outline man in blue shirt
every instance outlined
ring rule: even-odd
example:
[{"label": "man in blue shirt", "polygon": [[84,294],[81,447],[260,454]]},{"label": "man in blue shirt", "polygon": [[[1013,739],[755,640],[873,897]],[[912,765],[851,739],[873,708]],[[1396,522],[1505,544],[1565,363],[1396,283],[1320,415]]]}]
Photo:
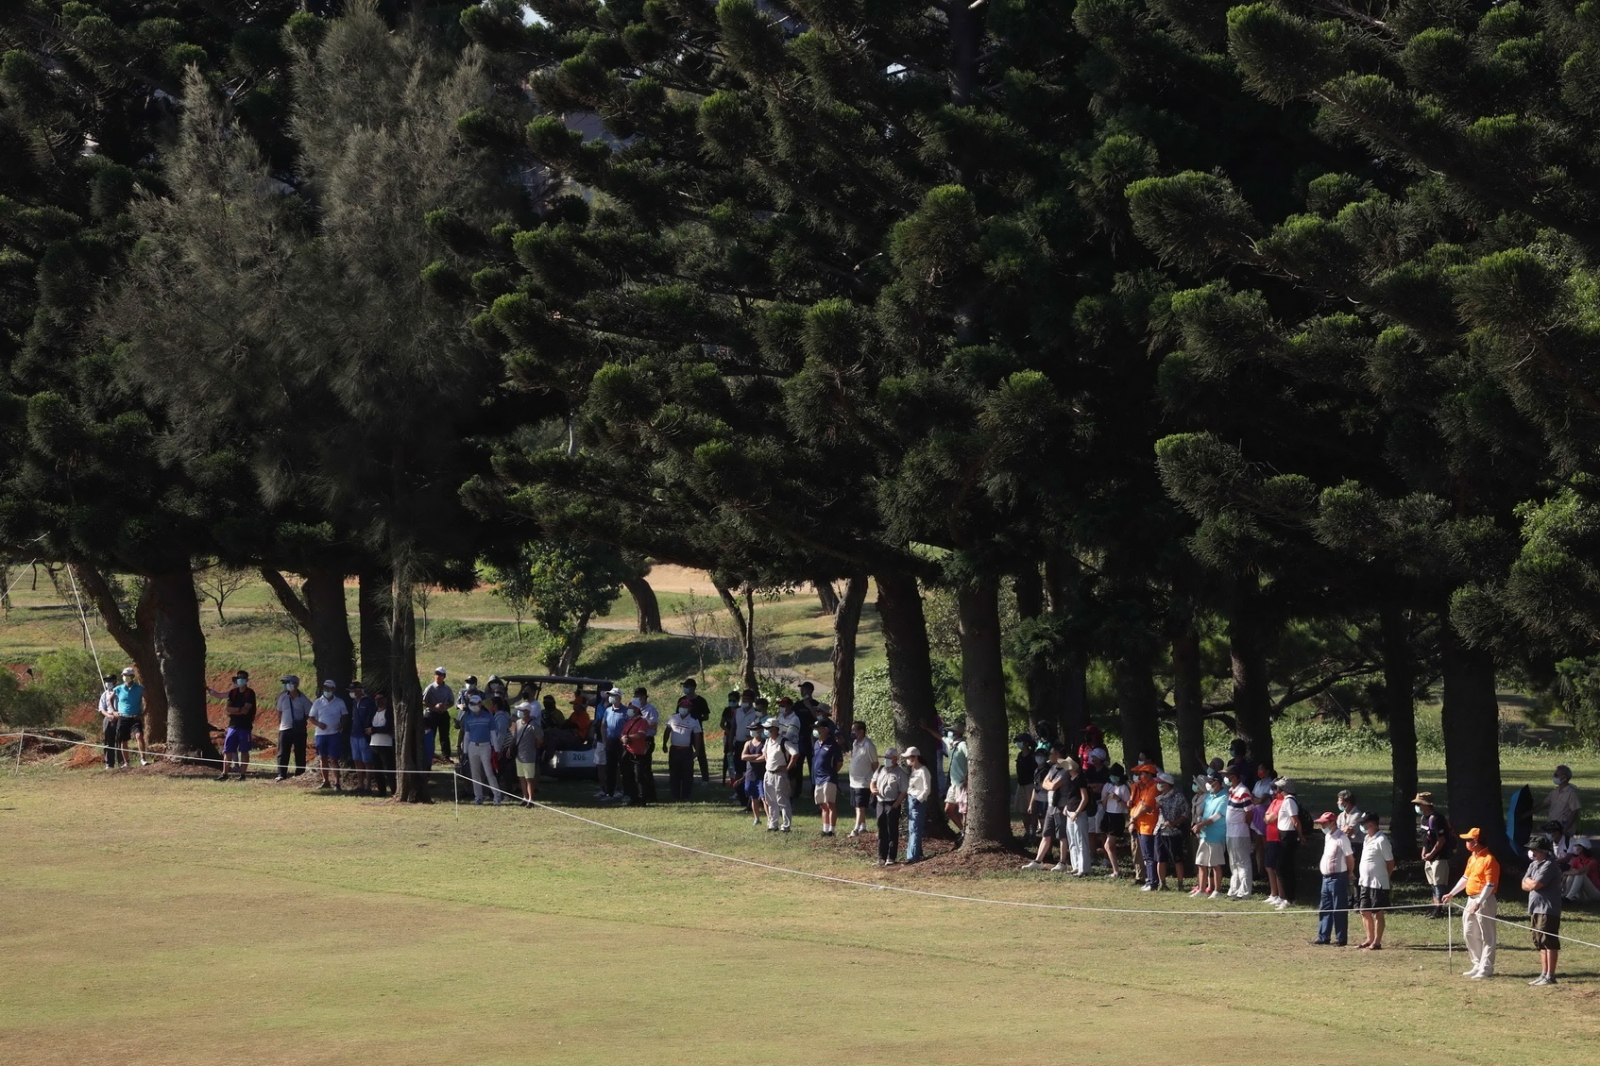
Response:
[{"label": "man in blue shirt", "polygon": [[144,715],[145,711],[142,686],[137,681],[135,668],[129,665],[121,671],[121,682],[113,691],[113,700],[118,720],[118,728],[116,746],[121,749],[124,765],[131,765],[130,754],[127,749],[130,738],[137,738],[140,766],[148,766],[144,730]]},{"label": "man in blue shirt", "polygon": [[835,836],[838,789],[837,780],[843,761],[843,749],[833,735],[833,723],[828,717],[817,717],[815,723],[811,761],[815,803],[820,807],[823,836]]},{"label": "man in blue shirt", "polygon": [[483,805],[485,790],[492,794],[494,805],[501,805],[502,799],[496,790],[496,779],[492,761],[494,726],[494,714],[483,706],[482,697],[476,692],[468,695],[467,711],[460,718],[462,748],[466,754],[476,805]]},{"label": "man in blue shirt", "polygon": [[596,725],[604,745],[606,759],[601,789],[597,792],[595,798],[603,800],[618,800],[625,797],[619,785],[619,775],[623,754],[622,731],[629,718],[622,704],[622,694],[620,689],[613,687],[604,696],[604,702],[597,715]]}]

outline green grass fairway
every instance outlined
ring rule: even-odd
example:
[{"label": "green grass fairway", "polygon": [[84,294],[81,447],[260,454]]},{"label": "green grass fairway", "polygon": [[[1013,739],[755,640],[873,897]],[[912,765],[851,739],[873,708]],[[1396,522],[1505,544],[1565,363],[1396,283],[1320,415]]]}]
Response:
[{"label": "green grass fairway", "polygon": [[[1288,1063],[1501,1063],[1520,1060],[1589,1061],[1600,1034],[1600,951],[1568,950],[1562,987],[1531,990],[1526,933],[1504,930],[1499,979],[1469,984],[1448,966],[1442,923],[1398,917],[1382,955],[1307,946],[1315,918],[1233,903],[1244,918],[1069,913],[988,906],[831,884],[680,853],[545,812],[441,805],[402,808],[258,781],[242,786],[149,770],[115,777],[44,764],[0,777],[0,1063],[420,1063],[678,1064],[683,1063],[1207,1063],[1259,1058]],[[641,811],[591,806],[586,786],[552,787],[553,802],[642,832],[804,870],[993,899],[1190,910],[1188,898],[1030,874],[876,870],[855,841],[818,839],[808,813],[790,838],[754,830],[717,799]],[[1573,915],[1572,934],[1600,942],[1600,922]]]}]

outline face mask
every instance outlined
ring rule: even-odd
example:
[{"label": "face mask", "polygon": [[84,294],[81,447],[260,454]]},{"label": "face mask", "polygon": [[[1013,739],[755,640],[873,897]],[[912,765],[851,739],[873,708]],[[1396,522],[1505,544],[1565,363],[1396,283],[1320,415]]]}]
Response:
[{"label": "face mask", "polygon": [[527,712],[524,710],[519,710],[517,713],[517,717],[520,719],[527,719]]},{"label": "face mask", "polygon": [[1035,755],[1035,761],[1036,765],[1043,765],[1047,761],[1044,756],[1039,756]]},{"label": "face mask", "polygon": [[1530,862],[1534,862],[1539,861],[1537,853],[1531,850],[1525,852]]},{"label": "face mask", "polygon": [[1418,805],[1414,805],[1414,812],[1419,816],[1423,814],[1422,808]]},{"label": "face mask", "polygon": [[627,709],[626,713],[628,718],[634,718],[638,712],[636,708],[630,705]]},{"label": "face mask", "polygon": [[813,730],[812,735],[814,739],[821,739],[822,735],[821,730]]},{"label": "face mask", "polygon": [[241,689],[247,687],[247,680],[240,678],[235,680],[235,686]]},{"label": "face mask", "polygon": [[1203,786],[1199,783],[1194,783],[1192,786],[1192,791],[1197,794],[1201,791]]},{"label": "face mask", "polygon": [[694,691],[687,687],[682,687],[680,690],[681,695],[686,696],[691,696]]},{"label": "face mask", "polygon": [[1336,805],[1340,811],[1345,811],[1349,809],[1346,803],[1341,802]]},{"label": "face mask", "polygon": [[1557,777],[1552,777],[1551,781],[1553,785],[1559,787],[1563,783],[1561,778]]},{"label": "face mask", "polygon": [[282,685],[285,692],[293,692],[295,688],[294,684],[286,683]]},{"label": "face mask", "polygon": [[1112,784],[1120,784],[1122,780],[1119,776],[1113,776],[1109,778],[1109,779]]}]

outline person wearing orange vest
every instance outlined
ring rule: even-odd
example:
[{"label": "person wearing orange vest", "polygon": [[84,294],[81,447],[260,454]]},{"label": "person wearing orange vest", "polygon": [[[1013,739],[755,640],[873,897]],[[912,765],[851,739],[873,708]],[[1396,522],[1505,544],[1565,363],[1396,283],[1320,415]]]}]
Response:
[{"label": "person wearing orange vest", "polygon": [[1468,952],[1474,965],[1462,975],[1474,979],[1493,977],[1496,940],[1497,888],[1500,876],[1500,865],[1482,841],[1480,829],[1475,827],[1461,835],[1470,852],[1464,875],[1442,899],[1447,904],[1455,896],[1465,891],[1468,901],[1462,912],[1463,929]]},{"label": "person wearing orange vest", "polygon": [[1141,860],[1145,885],[1141,887],[1141,891],[1153,891],[1159,887],[1159,867],[1156,854],[1155,829],[1160,817],[1156,777],[1157,769],[1153,764],[1142,763],[1132,767],[1129,817],[1138,845],[1136,858]]}]

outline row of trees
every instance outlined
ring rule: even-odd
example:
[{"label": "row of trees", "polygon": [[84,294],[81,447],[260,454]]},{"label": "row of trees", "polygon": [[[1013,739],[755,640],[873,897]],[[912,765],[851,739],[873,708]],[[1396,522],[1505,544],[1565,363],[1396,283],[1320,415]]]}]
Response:
[{"label": "row of trees", "polygon": [[[754,626],[736,591],[815,582],[835,599],[834,702],[850,718],[856,629],[873,584],[900,742],[925,742],[937,715],[924,591],[952,598],[973,775],[968,847],[1008,841],[1009,667],[1030,714],[1074,734],[1089,716],[1091,664],[1106,665],[1123,749],[1198,770],[1207,718],[1222,718],[1268,763],[1274,718],[1305,698],[1352,689],[1392,736],[1398,842],[1416,783],[1415,698],[1440,686],[1454,817],[1500,832],[1497,676],[1548,686],[1585,722],[1594,699],[1596,366],[1588,200],[1594,193],[1593,30],[1570,5],[1207,5],[1186,0],[906,2],[646,0],[316,7],[40,0],[0,19],[0,165],[6,454],[0,460],[0,543],[67,560],[121,642],[167,690],[177,751],[206,748],[191,561],[205,556],[256,564],[311,634],[320,673],[354,670],[342,582],[361,575],[361,672],[395,687],[404,747],[417,701],[411,587],[468,582],[479,558],[510,574],[603,548],[626,583],[652,558],[713,570],[731,614]],[[124,611],[106,574],[143,574],[140,601]],[[1162,720],[1175,721],[1178,751],[1162,753]]]}]

